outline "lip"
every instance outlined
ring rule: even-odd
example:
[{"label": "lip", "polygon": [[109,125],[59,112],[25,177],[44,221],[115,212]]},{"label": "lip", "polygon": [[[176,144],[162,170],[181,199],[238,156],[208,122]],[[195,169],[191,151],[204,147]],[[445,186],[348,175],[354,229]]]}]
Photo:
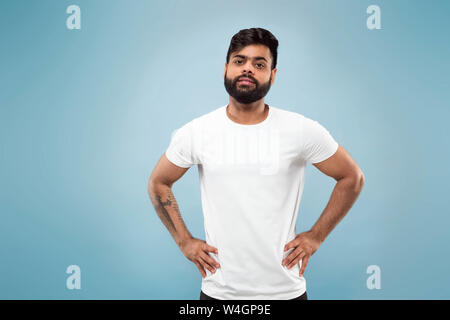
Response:
[{"label": "lip", "polygon": [[246,85],[255,84],[255,82],[249,78],[243,77],[239,79],[238,82],[242,84],[248,84]]}]

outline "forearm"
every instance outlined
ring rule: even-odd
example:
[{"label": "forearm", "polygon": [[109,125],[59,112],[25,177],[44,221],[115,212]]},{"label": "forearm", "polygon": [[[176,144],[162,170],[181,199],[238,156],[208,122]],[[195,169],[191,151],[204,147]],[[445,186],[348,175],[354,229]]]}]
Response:
[{"label": "forearm", "polygon": [[329,202],[319,218],[310,231],[322,242],[323,242],[328,235],[343,218],[354,204],[362,189],[364,182],[363,177],[353,178],[341,178],[336,184],[331,195]]},{"label": "forearm", "polygon": [[179,247],[183,241],[192,237],[183,220],[180,213],[177,202],[172,192],[172,188],[167,185],[163,184],[152,184],[148,191],[150,198],[159,217],[170,233]]}]

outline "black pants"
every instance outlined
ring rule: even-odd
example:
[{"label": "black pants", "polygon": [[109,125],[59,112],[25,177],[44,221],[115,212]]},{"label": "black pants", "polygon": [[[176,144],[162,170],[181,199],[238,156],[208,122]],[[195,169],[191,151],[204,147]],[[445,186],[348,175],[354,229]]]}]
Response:
[{"label": "black pants", "polygon": [[[211,297],[202,292],[201,290],[200,295],[200,300],[220,300]],[[300,296],[289,300],[308,300],[306,290],[305,293],[301,295]]]}]

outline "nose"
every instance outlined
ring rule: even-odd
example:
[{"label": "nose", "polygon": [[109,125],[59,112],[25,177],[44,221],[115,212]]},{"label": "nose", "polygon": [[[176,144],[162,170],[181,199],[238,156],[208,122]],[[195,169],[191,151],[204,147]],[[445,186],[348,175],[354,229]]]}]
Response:
[{"label": "nose", "polygon": [[243,67],[243,70],[242,70],[244,74],[253,74],[254,72],[253,73],[253,68],[254,68],[252,63],[251,61],[247,61]]}]

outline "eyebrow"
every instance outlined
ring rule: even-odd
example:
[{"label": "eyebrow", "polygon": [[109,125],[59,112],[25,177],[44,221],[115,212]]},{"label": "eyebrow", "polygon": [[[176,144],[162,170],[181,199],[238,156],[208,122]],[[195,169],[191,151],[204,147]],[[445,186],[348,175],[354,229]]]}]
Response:
[{"label": "eyebrow", "polygon": [[[252,58],[255,60],[266,60],[264,61],[268,62],[264,57],[260,56],[256,56]],[[244,59],[248,58],[246,57],[248,56],[238,54],[232,57],[233,58],[234,58],[238,57]]]}]

